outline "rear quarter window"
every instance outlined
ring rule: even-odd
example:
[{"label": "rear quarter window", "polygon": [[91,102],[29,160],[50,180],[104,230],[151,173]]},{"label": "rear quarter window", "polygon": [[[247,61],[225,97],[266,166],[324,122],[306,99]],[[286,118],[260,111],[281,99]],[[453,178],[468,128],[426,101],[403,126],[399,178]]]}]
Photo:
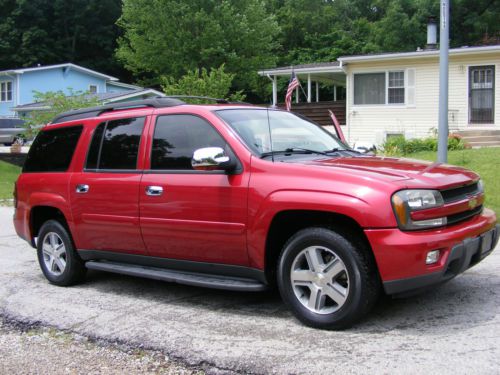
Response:
[{"label": "rear quarter window", "polygon": [[76,146],[83,130],[83,125],[54,129],[49,129],[41,131],[36,138],[31,147],[23,168],[23,172],[64,172],[69,168]]}]

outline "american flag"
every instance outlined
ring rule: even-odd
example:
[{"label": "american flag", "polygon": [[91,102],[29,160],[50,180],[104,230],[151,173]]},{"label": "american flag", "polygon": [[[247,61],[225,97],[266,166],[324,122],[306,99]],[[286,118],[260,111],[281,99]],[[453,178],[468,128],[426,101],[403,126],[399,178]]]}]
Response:
[{"label": "american flag", "polygon": [[293,91],[300,85],[299,81],[294,72],[292,70],[292,75],[288,86],[287,91],[285,98],[286,110],[289,111],[291,110],[291,103]]}]

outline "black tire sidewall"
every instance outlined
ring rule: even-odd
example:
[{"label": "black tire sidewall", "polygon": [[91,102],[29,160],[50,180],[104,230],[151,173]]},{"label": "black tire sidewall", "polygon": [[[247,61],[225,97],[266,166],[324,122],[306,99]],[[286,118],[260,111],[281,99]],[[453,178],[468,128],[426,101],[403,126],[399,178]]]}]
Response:
[{"label": "black tire sidewall", "polygon": [[[73,243],[67,230],[62,224],[54,220],[50,220],[43,224],[39,232],[37,247],[37,254],[40,267],[47,280],[53,284],[63,286],[74,284],[76,274],[82,272],[82,268],[83,266],[74,249]],[[43,245],[43,241],[48,232],[54,232],[60,237],[64,244],[66,249],[66,269],[59,275],[52,275],[46,267],[43,257],[43,253],[42,249]]]},{"label": "black tire sidewall", "polygon": [[[278,265],[278,285],[282,298],[299,320],[310,326],[320,328],[331,328],[336,329],[345,328],[360,317],[363,313],[364,283],[364,278],[361,272],[362,267],[359,258],[356,254],[356,249],[345,238],[330,230],[322,228],[309,228],[300,231],[290,238],[283,250]],[[321,246],[331,249],[343,262],[346,267],[349,279],[349,294],[345,303],[339,310],[329,314],[321,314],[315,313],[306,308],[296,297],[290,280],[290,276],[292,264],[296,257],[301,251],[310,246]]]}]

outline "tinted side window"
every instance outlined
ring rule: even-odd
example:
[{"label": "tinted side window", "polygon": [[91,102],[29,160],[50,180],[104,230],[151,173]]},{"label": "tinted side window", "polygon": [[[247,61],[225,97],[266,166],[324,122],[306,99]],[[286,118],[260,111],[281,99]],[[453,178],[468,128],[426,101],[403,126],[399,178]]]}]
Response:
[{"label": "tinted side window", "polygon": [[99,153],[102,141],[102,137],[106,123],[101,123],[95,128],[92,139],[87,156],[86,169],[97,169]]},{"label": "tinted side window", "polygon": [[136,169],[139,146],[145,118],[131,118],[129,119],[123,119],[115,120],[100,124],[95,131],[89,149],[86,166],[87,169]]},{"label": "tinted side window", "polygon": [[23,172],[63,172],[67,170],[70,164],[77,144],[83,129],[82,125],[51,130],[44,130],[39,133],[32,145],[23,168]]},{"label": "tinted side window", "polygon": [[191,159],[195,150],[200,148],[209,147],[226,147],[226,143],[214,128],[206,121],[196,116],[190,115],[171,115],[158,117],[155,127],[151,159],[151,169],[176,170],[192,170]]}]

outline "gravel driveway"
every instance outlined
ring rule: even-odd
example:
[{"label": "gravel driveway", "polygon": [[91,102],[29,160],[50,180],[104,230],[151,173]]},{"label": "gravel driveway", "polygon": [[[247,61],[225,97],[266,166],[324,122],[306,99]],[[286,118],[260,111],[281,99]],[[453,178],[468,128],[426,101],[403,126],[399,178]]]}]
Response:
[{"label": "gravel driveway", "polygon": [[104,273],[89,272],[87,283],[72,288],[62,288],[48,284],[39,270],[34,250],[16,236],[11,223],[13,208],[0,206],[0,314],[6,319],[27,324],[36,323],[92,339],[158,351],[184,364],[211,372],[292,373],[438,373],[443,374],[500,373],[500,248],[482,263],[449,283],[423,295],[403,300],[383,299],[369,317],[352,329],[340,332],[321,331],[307,328],[294,319],[275,293],[239,293],[210,290]]}]

